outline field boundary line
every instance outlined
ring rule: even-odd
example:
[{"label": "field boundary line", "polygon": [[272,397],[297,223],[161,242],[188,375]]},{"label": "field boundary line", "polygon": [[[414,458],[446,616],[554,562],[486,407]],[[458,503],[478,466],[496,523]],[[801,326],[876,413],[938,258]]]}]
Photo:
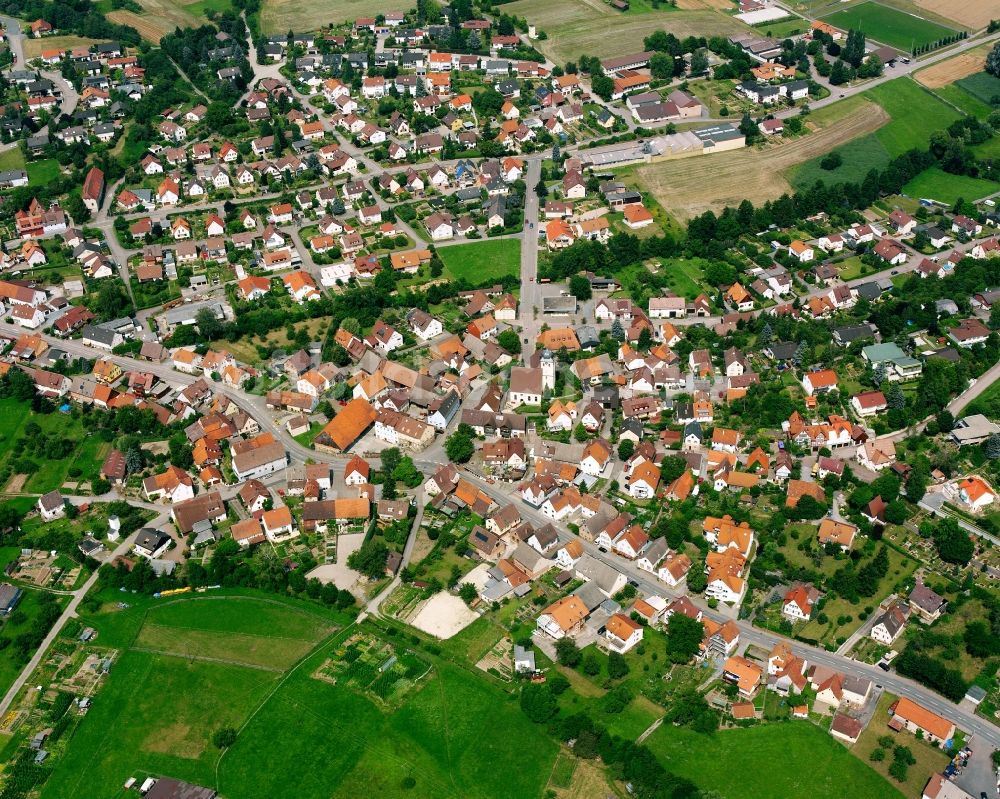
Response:
[{"label": "field boundary line", "polygon": [[281,673],[285,670],[278,667],[266,666],[258,664],[253,664],[233,659],[218,658],[209,656],[181,653],[173,651],[157,649],[149,647],[131,647],[130,651],[177,658],[186,660],[221,664],[242,667],[274,673]]},{"label": "field boundary line", "polygon": [[267,635],[255,633],[247,633],[221,630],[207,629],[198,627],[178,626],[148,622],[142,626],[162,630],[175,630],[181,632],[192,632],[230,636],[270,640],[289,641],[304,643],[310,643],[321,640],[326,636],[321,636],[317,639],[301,638],[287,636],[271,635]]}]

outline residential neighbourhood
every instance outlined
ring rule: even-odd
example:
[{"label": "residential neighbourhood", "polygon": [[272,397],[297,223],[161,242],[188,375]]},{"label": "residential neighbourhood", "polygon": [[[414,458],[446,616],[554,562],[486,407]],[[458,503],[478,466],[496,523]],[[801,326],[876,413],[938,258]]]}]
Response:
[{"label": "residential neighbourhood", "polygon": [[849,0],[834,7],[745,0],[730,6],[561,0],[358,8],[252,0],[162,8],[131,0],[66,6],[46,0],[5,7],[0,40],[0,401],[6,426],[1,438],[0,731],[8,740],[0,789],[13,797],[323,797],[362,793],[507,797],[887,796],[1000,799],[1000,601],[1000,191],[995,162],[1000,125],[1000,21],[987,8]]}]

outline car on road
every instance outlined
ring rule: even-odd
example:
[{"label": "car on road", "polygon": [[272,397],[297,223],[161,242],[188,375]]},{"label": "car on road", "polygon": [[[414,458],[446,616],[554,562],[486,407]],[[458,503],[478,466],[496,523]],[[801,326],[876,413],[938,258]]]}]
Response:
[{"label": "car on road", "polygon": [[639,582],[638,581],[634,579],[630,579],[629,581],[628,579],[628,584],[636,588],[640,587],[639,586]]},{"label": "car on road", "polygon": [[883,671],[888,672],[890,667],[887,663],[880,661],[876,665],[883,670]]},{"label": "car on road", "polygon": [[890,274],[893,276],[897,275],[899,274],[899,270],[892,270]]},{"label": "car on road", "polygon": [[606,547],[600,546],[599,545],[598,550],[603,553],[607,553],[608,551]]}]

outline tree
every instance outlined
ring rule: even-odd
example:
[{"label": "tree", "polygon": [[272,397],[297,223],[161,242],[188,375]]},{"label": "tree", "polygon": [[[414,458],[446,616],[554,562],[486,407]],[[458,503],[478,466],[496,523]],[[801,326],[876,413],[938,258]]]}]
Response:
[{"label": "tree", "polygon": [[612,679],[621,679],[628,675],[630,669],[624,657],[620,653],[614,652],[610,652],[608,662],[608,676]]},{"label": "tree", "polygon": [[688,573],[686,579],[687,586],[690,592],[698,594],[704,592],[707,587],[707,576],[704,574],[703,567],[700,563],[694,563]]},{"label": "tree", "polygon": [[658,79],[669,79],[673,77],[674,71],[674,58],[668,54],[662,53],[656,53],[650,58],[649,65],[651,76]]},{"label": "tree", "polygon": [[829,78],[829,82],[835,86],[845,84],[850,78],[850,74],[848,69],[843,60],[839,59],[833,65]]},{"label": "tree", "polygon": [[569,281],[569,293],[581,301],[591,300],[592,296],[592,291],[589,279],[582,275],[573,275]]},{"label": "tree", "polygon": [[990,460],[1000,458],[1000,433],[994,433],[989,436],[984,445],[984,453]]},{"label": "tree", "polygon": [[618,451],[618,456],[623,461],[627,461],[632,455],[634,451],[634,442],[628,438],[619,440]]},{"label": "tree", "polygon": [[997,42],[987,56],[985,64],[985,71],[996,77],[1000,77],[1000,42]]},{"label": "tree", "polygon": [[222,323],[220,322],[211,308],[206,307],[200,309],[196,314],[195,318],[198,329],[201,336],[208,340],[213,340],[220,337],[223,329]]},{"label": "tree", "polygon": [[855,68],[860,66],[865,56],[865,36],[861,30],[849,30],[841,55],[842,59]]},{"label": "tree", "polygon": [[709,68],[709,59],[704,49],[700,48],[691,54],[690,63],[690,74],[693,76],[701,75],[707,72]]},{"label": "tree", "polygon": [[601,668],[600,660],[595,652],[591,650],[584,656],[582,666],[585,673],[590,676],[596,676],[600,674]]},{"label": "tree", "polygon": [[475,435],[473,429],[468,425],[463,423],[459,425],[455,432],[447,438],[445,446],[446,453],[450,461],[457,463],[465,463],[469,461],[473,455],[475,450],[473,441]]},{"label": "tree", "polygon": [[581,442],[585,441],[590,437],[586,429],[581,422],[575,426],[573,434],[576,441]]},{"label": "tree", "polygon": [[509,353],[516,354],[520,349],[520,340],[516,331],[511,328],[507,328],[497,335],[497,341],[498,345]]},{"label": "tree", "polygon": [[595,74],[591,76],[591,85],[594,93],[606,102],[610,101],[611,97],[614,92],[614,84],[611,78],[603,74]]},{"label": "tree", "polygon": [[582,656],[580,651],[576,643],[572,638],[565,637],[556,642],[556,649],[557,659],[559,663],[573,669],[580,663]]},{"label": "tree", "polygon": [[215,747],[219,749],[225,749],[230,747],[236,742],[237,732],[233,727],[222,727],[214,732],[212,736],[212,742]]},{"label": "tree", "polygon": [[610,336],[615,340],[621,342],[625,340],[625,332],[620,320],[616,317],[613,322],[610,331]]},{"label": "tree", "polygon": [[354,552],[348,557],[347,566],[373,580],[384,576],[388,551],[387,546],[380,540],[373,538],[363,543],[359,549]]},{"label": "tree", "polygon": [[459,596],[466,604],[471,605],[475,601],[478,596],[478,592],[474,584],[467,582],[462,582],[459,587]]},{"label": "tree", "polygon": [[[704,628],[701,622],[679,613],[673,613],[668,620],[666,635],[666,656],[673,663],[688,663],[698,654],[704,635]],[[691,575],[689,571],[689,581]]]},{"label": "tree", "polygon": [[544,723],[553,717],[558,710],[558,705],[554,696],[546,684],[542,683],[527,683],[522,689],[520,700],[521,709],[532,722],[540,724]]},{"label": "tree", "polygon": [[749,114],[750,113],[745,113],[741,121],[739,127],[740,132],[749,140],[751,141],[760,136],[760,132],[759,127]]},{"label": "tree", "polygon": [[886,398],[887,404],[890,409],[901,410],[905,408],[906,400],[901,388],[898,383],[893,383],[889,388],[886,394]]},{"label": "tree", "polygon": [[946,562],[964,566],[968,564],[974,552],[974,544],[971,538],[959,525],[955,519],[948,517],[939,522],[933,534],[935,544],[939,557]]}]

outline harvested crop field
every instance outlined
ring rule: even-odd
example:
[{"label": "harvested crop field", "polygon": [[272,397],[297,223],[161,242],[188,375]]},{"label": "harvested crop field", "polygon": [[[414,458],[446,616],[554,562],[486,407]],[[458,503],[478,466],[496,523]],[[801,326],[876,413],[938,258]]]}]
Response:
[{"label": "harvested crop field", "polygon": [[956,0],[915,0],[916,5],[921,9],[954,22],[961,26],[975,30],[986,27],[992,18],[996,17],[1000,12],[996,3],[983,0],[976,2],[956,2]]},{"label": "harvested crop field", "polygon": [[847,118],[813,133],[791,141],[775,143],[761,150],[750,148],[724,153],[670,161],[642,166],[635,171],[641,188],[652,193],[657,200],[678,218],[685,220],[709,210],[719,210],[727,205],[736,206],[745,198],[757,204],[775,198],[793,189],[782,175],[783,171],[817,156],[825,154],[845,143],[878,129],[891,119],[887,113],[875,103],[866,103]]},{"label": "harvested crop field", "polygon": [[[106,15],[113,22],[132,26],[147,40],[156,43],[165,35],[173,31],[177,27],[198,27],[208,22],[203,13],[210,8],[220,12],[230,6],[226,0],[137,0],[144,9],[141,14],[125,10],[112,11]],[[314,23],[309,29],[317,27]]]},{"label": "harvested crop field", "polygon": [[981,71],[984,67],[988,48],[985,47],[962,53],[952,58],[939,62],[916,73],[916,80],[923,85],[932,89],[937,89]]},{"label": "harvested crop field", "polygon": [[308,0],[304,3],[297,0],[264,0],[261,12],[261,25],[263,32],[271,34],[279,33],[283,34],[290,30],[298,32],[316,30],[322,23],[351,21],[361,16],[373,16],[392,10],[410,7],[391,0]]},{"label": "harvested crop field", "polygon": [[681,0],[683,7],[671,10],[621,14],[599,0],[518,0],[504,6],[505,12],[524,18],[549,36],[547,40],[536,42],[536,46],[554,61],[561,64],[585,54],[604,58],[643,50],[643,39],[655,30],[664,29],[682,39],[688,36],[721,36],[749,30],[748,26],[716,10],[713,0]]}]

